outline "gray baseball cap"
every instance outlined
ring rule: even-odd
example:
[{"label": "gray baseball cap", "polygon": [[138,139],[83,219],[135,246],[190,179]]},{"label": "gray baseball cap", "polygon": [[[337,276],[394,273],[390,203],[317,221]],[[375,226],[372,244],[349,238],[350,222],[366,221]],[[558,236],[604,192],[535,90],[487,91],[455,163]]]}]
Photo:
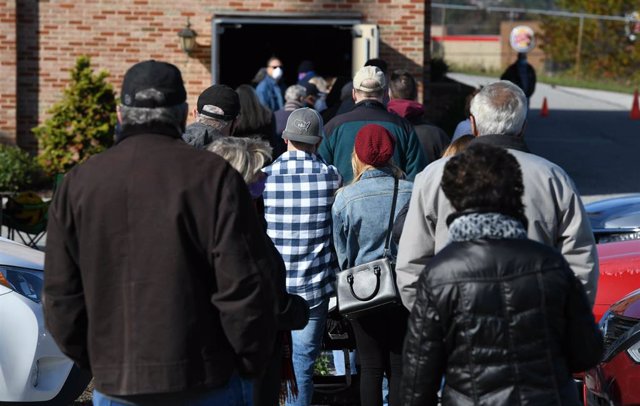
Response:
[{"label": "gray baseball cap", "polygon": [[282,134],[281,138],[308,144],[316,144],[320,142],[324,136],[323,123],[322,118],[316,110],[309,108],[301,108],[293,111],[288,118],[285,129]]}]

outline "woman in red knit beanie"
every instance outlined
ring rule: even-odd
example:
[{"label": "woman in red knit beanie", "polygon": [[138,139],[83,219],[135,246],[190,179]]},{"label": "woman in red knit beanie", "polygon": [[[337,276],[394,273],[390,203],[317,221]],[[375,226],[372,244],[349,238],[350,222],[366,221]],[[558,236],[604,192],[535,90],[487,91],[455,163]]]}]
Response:
[{"label": "woman in red knit beanie", "polygon": [[[395,144],[395,137],[381,125],[370,124],[361,128],[356,136],[352,158],[354,182],[338,191],[332,208],[334,245],[341,270],[382,258],[384,254],[385,244],[394,195],[394,190],[397,186],[396,202],[393,217],[410,199],[413,183],[403,180],[404,175],[392,161]],[[360,393],[362,406],[382,406],[382,379],[385,374],[390,382],[389,406],[399,405],[399,394],[402,348],[407,324],[408,312],[402,305],[391,305],[374,310],[370,313],[352,320],[360,362]],[[394,259],[397,253],[397,246],[390,241],[388,254]]]}]

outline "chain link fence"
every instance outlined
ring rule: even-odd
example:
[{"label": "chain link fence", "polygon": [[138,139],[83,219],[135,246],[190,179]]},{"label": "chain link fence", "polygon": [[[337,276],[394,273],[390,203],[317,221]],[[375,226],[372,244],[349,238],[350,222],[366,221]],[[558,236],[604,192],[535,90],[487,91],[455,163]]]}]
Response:
[{"label": "chain link fence", "polygon": [[561,74],[596,77],[615,80],[637,80],[640,76],[640,24],[638,12],[631,10],[620,10],[622,15],[605,15],[542,9],[513,8],[496,6],[483,7],[440,3],[432,3],[432,57],[444,59],[449,65],[472,70],[501,71],[516,59],[516,52],[509,46],[509,34],[512,28],[518,25],[527,25],[534,29],[536,36],[536,47],[528,55],[529,62],[539,71],[550,75]]}]

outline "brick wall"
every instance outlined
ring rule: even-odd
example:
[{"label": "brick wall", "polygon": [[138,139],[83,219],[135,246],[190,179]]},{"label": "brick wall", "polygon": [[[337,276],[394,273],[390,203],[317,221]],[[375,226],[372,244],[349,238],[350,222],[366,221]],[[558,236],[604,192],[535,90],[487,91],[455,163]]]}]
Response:
[{"label": "brick wall", "polygon": [[0,113],[0,142],[13,142],[15,139],[16,125],[16,93],[17,89],[16,78],[17,59],[16,40],[16,0],[12,1],[0,1],[0,22],[2,29],[0,32]]},{"label": "brick wall", "polygon": [[[362,13],[364,23],[379,24],[381,37],[381,57],[387,60],[391,67],[408,69],[421,81],[425,56],[423,52],[425,15],[429,18],[429,0],[290,0],[280,1],[258,0],[185,0],[178,2],[174,0],[84,0],[80,2],[72,0],[41,0],[0,1],[0,12],[3,22],[0,46],[10,47],[12,35],[18,35],[18,57],[16,62],[18,71],[17,120],[3,107],[0,113],[0,129],[9,133],[17,129],[19,144],[33,147],[35,142],[29,133],[30,128],[36,125],[46,117],[46,112],[59,98],[68,81],[69,71],[78,55],[87,54],[91,56],[94,67],[111,72],[110,80],[118,90],[124,73],[132,63],[151,58],[168,61],[178,66],[182,71],[189,97],[188,103],[194,106],[198,93],[210,84],[210,69],[211,19],[216,13],[245,11],[250,12],[313,12],[350,11]],[[177,34],[185,25],[188,16],[197,35],[198,48],[189,59],[180,49]],[[7,59],[3,48],[1,80],[10,76],[11,58]],[[4,19],[15,24],[17,13],[18,26],[12,28],[4,23]],[[2,90],[16,87],[8,83]]]}]

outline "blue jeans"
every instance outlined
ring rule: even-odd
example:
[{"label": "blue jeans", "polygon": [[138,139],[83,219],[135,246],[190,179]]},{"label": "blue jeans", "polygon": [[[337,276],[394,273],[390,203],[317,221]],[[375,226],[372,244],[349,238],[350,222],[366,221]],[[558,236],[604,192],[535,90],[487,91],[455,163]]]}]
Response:
[{"label": "blue jeans", "polygon": [[93,394],[93,405],[96,406],[209,406],[252,406],[252,386],[251,381],[241,378],[237,375],[233,375],[230,379],[229,383],[224,387],[214,389],[197,394],[189,393],[182,396],[178,393],[135,396],[131,396],[124,399],[109,397],[94,389]]},{"label": "blue jeans", "polygon": [[293,364],[299,392],[297,399],[287,398],[286,406],[309,406],[312,399],[314,385],[313,382],[313,374],[315,361],[321,349],[323,334],[325,327],[329,300],[325,299],[320,305],[310,309],[310,314],[309,321],[306,327],[302,330],[292,331],[293,357]]},{"label": "blue jeans", "polygon": [[[333,350],[333,359],[336,375],[341,376],[346,374],[345,358],[343,350]],[[357,375],[356,360],[356,353],[354,349],[349,352],[349,359],[351,375]]]}]

